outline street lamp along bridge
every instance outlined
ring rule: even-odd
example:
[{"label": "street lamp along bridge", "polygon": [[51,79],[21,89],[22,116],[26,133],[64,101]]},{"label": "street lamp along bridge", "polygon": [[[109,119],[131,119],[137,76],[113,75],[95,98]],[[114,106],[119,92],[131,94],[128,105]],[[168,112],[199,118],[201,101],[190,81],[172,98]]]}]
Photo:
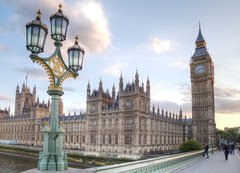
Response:
[{"label": "street lamp along bridge", "polygon": [[62,6],[63,5],[59,4],[59,8],[57,12],[50,17],[51,29],[51,38],[56,41],[54,44],[56,48],[54,52],[51,56],[43,58],[38,56],[38,54],[44,51],[44,47],[46,39],[48,33],[48,29],[46,25],[41,22],[41,14],[40,10],[37,12],[36,19],[31,22],[27,23],[26,28],[26,44],[27,50],[31,51],[30,57],[33,62],[37,62],[44,68],[48,75],[50,83],[47,93],[51,96],[52,105],[51,108],[51,116],[50,127],[46,123],[42,131],[43,133],[43,149],[39,156],[38,169],[41,171],[61,171],[66,170],[68,166],[67,159],[67,153],[63,151],[63,138],[64,130],[58,123],[58,104],[60,97],[64,94],[62,86],[63,81],[68,78],[75,78],[79,75],[78,71],[82,69],[83,62],[83,58],[85,53],[84,49],[78,45],[78,36],[75,37],[75,43],[72,47],[68,48],[68,59],[69,65],[67,66],[64,61],[60,49],[62,45],[62,41],[66,40],[67,28],[69,23],[69,19],[63,14],[62,10]]}]

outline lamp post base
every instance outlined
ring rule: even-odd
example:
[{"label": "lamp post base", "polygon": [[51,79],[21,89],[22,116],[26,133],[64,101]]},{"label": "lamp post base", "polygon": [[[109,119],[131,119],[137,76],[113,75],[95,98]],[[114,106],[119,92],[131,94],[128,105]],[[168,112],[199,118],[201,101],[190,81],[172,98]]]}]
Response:
[{"label": "lamp post base", "polygon": [[40,152],[38,166],[38,170],[43,171],[62,171],[67,170],[68,165],[67,158],[67,153],[62,152],[64,153],[53,155],[47,154]]}]

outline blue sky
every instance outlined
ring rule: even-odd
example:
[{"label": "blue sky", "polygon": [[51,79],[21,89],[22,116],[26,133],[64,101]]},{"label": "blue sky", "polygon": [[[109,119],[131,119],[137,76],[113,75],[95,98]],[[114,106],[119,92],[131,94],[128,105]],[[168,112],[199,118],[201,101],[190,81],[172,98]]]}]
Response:
[{"label": "blue sky", "polygon": [[[43,0],[39,1],[23,0],[0,0],[0,64],[1,68],[0,107],[11,106],[11,111],[14,111],[15,88],[17,84],[22,85],[28,72],[28,84],[32,89],[35,84],[41,101],[49,98],[46,92],[48,85],[47,75],[38,64],[32,64],[25,46],[25,24],[35,18],[35,13],[39,8],[42,12],[42,21],[49,27],[49,16],[56,12],[58,3],[63,3],[63,11],[70,19],[68,34],[62,50],[63,55],[67,58],[66,49],[73,44],[74,36],[78,33],[80,45],[84,47],[86,52],[83,69],[76,80],[72,79],[66,80],[63,85],[65,92],[63,99],[65,112],[85,111],[86,91],[87,81],[91,83],[91,89],[97,88],[101,77],[104,89],[111,90],[113,83],[118,90],[118,81],[121,72],[125,83],[132,82],[137,69],[142,82],[146,82],[148,75],[151,83],[151,92],[152,104],[177,113],[181,107],[187,116],[191,116],[190,60],[193,53],[198,32],[198,25],[200,20],[203,35],[207,43],[207,47],[215,65],[215,83],[216,121],[218,129],[227,126],[240,126],[239,106],[240,100],[240,83],[239,70],[240,62],[239,58],[240,50],[240,12],[238,8],[240,4],[237,0],[233,1],[217,0],[180,0],[165,1],[159,0],[151,0],[147,1],[139,0],[120,0],[116,1],[106,0],[80,0],[76,1],[70,0],[53,1]],[[54,50],[53,42],[50,38],[49,33],[45,49],[41,56],[49,56]]]}]

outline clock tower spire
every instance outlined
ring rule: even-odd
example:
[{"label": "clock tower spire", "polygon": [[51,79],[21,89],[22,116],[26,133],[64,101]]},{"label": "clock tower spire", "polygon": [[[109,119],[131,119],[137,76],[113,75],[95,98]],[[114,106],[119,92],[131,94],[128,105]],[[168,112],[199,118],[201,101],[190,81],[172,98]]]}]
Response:
[{"label": "clock tower spire", "polygon": [[195,51],[191,58],[190,67],[191,78],[192,100],[192,124],[193,138],[203,145],[208,144],[215,144],[216,142],[215,134],[216,130],[215,125],[216,127],[215,120],[215,114],[214,91],[214,64],[206,48],[206,43],[203,37],[200,24],[199,25],[199,29],[198,36],[195,43],[196,44]]}]

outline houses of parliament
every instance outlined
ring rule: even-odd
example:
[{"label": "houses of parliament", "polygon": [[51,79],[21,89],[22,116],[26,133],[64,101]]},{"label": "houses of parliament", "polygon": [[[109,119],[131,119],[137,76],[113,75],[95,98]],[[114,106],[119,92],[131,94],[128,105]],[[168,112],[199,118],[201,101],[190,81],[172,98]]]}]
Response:
[{"label": "houses of parliament", "polygon": [[[134,81],[130,82],[124,84],[123,75],[120,76],[117,92],[114,85],[111,91],[103,89],[103,83],[100,79],[98,89],[91,89],[90,83],[87,84],[86,112],[72,115],[64,115],[62,99],[59,103],[59,121],[62,125],[65,131],[64,147],[68,149],[77,149],[87,154],[102,155],[112,154],[120,156],[140,156],[148,154],[173,152],[178,150],[179,146],[188,139],[193,138],[197,140],[200,144],[215,143],[214,86],[213,62],[206,48],[206,43],[199,28],[198,37],[196,41],[196,45],[195,52],[191,58],[190,68],[191,73],[192,93],[192,119],[187,119],[183,114],[181,109],[176,113],[169,112],[157,106],[150,106],[151,99],[150,97],[151,87],[149,78],[145,83],[140,84],[138,72],[136,70]],[[19,145],[42,146],[43,140],[42,131],[44,123],[49,121],[51,105],[50,101],[46,102],[39,102],[39,98],[36,98],[36,87],[31,91],[29,87],[23,84],[21,88],[18,85],[16,89],[15,106],[15,112],[14,116],[10,116],[10,108],[6,109],[0,110],[0,140],[16,140]]]}]

